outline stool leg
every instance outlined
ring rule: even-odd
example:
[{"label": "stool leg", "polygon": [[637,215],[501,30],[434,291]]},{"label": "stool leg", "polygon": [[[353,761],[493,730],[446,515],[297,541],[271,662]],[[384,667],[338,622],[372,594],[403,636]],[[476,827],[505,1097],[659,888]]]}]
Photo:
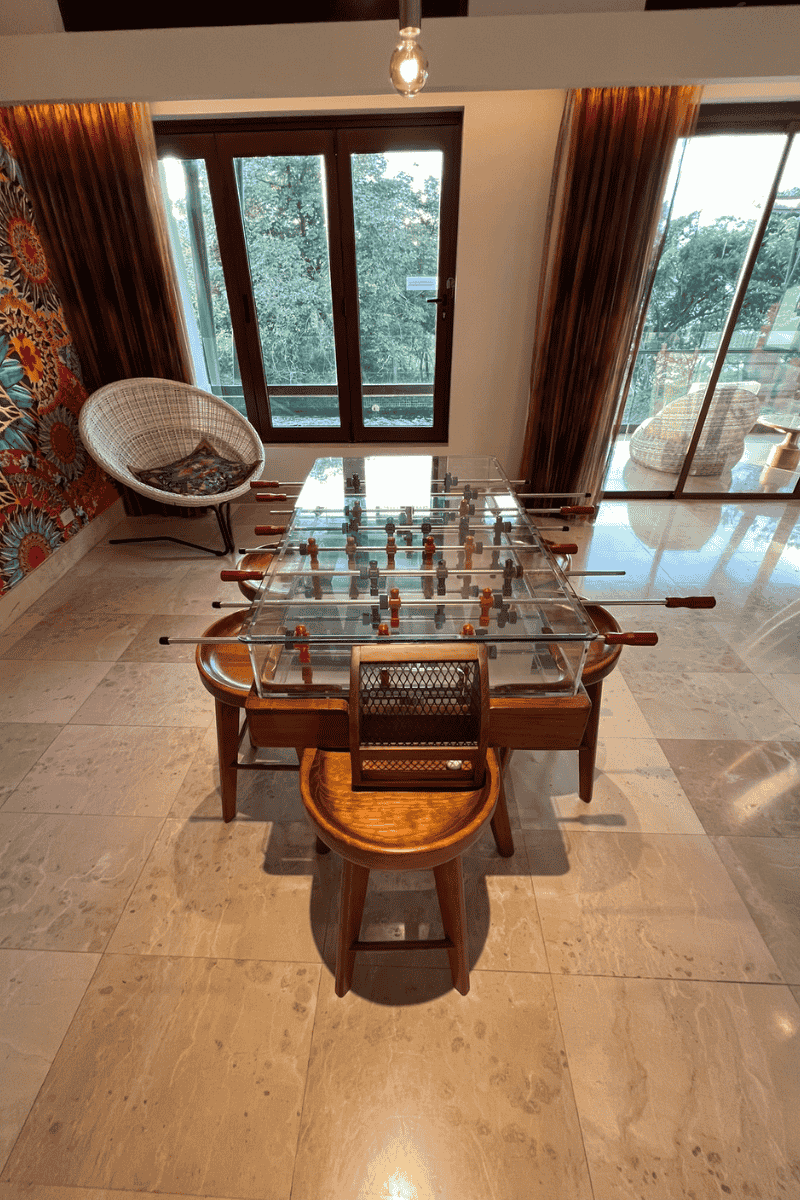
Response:
[{"label": "stool leg", "polygon": [[591,711],[579,750],[579,796],[586,804],[592,800],[594,768],[596,756],[602,691],[602,681],[586,687],[587,694],[591,704]]},{"label": "stool leg", "polygon": [[511,857],[514,853],[514,844],[507,807],[503,777],[503,762],[501,758],[500,785],[496,807],[490,823],[499,854],[503,857]]},{"label": "stool leg", "polygon": [[237,772],[236,763],[238,756],[240,710],[236,706],[225,704],[215,698],[215,712],[223,820],[228,823],[236,816]]},{"label": "stool leg", "polygon": [[454,986],[461,994],[467,994],[470,988],[467,937],[466,914],[461,857],[460,856],[433,869],[445,935],[452,941],[453,946],[447,949]]},{"label": "stool leg", "polygon": [[352,945],[358,940],[361,925],[369,875],[369,869],[343,859],[343,870],[340,899],[340,909],[337,952],[335,990],[337,996],[342,997],[350,990],[355,960],[355,951]]}]

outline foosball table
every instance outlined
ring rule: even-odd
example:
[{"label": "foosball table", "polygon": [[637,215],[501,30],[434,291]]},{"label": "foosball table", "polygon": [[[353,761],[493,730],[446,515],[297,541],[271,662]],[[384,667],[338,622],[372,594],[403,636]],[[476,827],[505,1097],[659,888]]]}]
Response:
[{"label": "foosball table", "polygon": [[[481,642],[487,650],[490,692],[489,743],[500,750],[502,764],[514,748],[581,751],[581,797],[590,800],[602,680],[616,664],[623,645],[656,645],[655,633],[622,630],[601,603],[581,601],[572,584],[587,572],[572,571],[569,556],[578,546],[544,536],[554,530],[540,523],[593,513],[582,504],[548,506],[548,497],[523,496],[492,457],[431,456],[320,457],[293,497],[274,480],[254,483],[256,499],[265,503],[295,501],[286,524],[256,525],[255,535],[275,539],[244,550],[238,569],[221,571],[222,580],[239,585],[243,599],[215,602],[215,607],[233,609],[206,632],[196,651],[202,682],[215,697],[223,815],[229,821],[236,813],[236,770],[258,766],[252,751],[261,747],[348,749],[351,648],[370,643],[401,646]],[[670,606],[713,607],[711,596],[642,601]],[[239,753],[246,737],[250,747],[247,762]]]}]

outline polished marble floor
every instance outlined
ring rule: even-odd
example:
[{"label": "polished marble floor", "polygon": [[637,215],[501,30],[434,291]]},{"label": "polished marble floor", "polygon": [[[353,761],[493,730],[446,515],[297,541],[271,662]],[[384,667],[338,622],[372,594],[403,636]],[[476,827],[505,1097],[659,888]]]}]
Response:
[{"label": "polished marble floor", "polygon": [[[658,647],[626,650],[605,687],[593,803],[577,799],[577,754],[515,753],[506,782],[517,853],[504,861],[486,836],[464,859],[471,941],[471,991],[460,997],[438,952],[374,957],[357,967],[353,992],[337,1000],[331,973],[339,875],[335,858],[316,858],[292,772],[241,774],[238,819],[222,824],[216,775],[212,701],[198,682],[191,646],[160,647],[158,635],[195,636],[212,620],[220,562],[174,546],[98,546],[0,635],[4,685],[0,694],[0,964],[0,1200],[133,1200],[133,1194],[263,1200],[699,1200],[711,1198],[800,1199],[800,507],[792,503],[607,502],[593,525],[579,530],[576,568],[625,569],[626,576],[575,581],[583,596],[613,600],[713,592],[714,612],[615,606],[623,627],[657,629]],[[440,937],[432,876],[373,876],[362,937]],[[245,504],[234,514],[240,545],[262,513]]]}]

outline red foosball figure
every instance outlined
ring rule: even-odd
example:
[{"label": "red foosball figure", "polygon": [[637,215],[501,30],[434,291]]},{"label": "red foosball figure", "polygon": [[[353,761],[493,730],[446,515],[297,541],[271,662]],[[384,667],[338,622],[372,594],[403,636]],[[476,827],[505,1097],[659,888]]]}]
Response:
[{"label": "red foosball figure", "polygon": [[487,587],[483,589],[480,598],[481,615],[480,618],[480,625],[486,628],[490,623],[490,612],[493,601],[493,596],[491,588]]},{"label": "red foosball figure", "polygon": [[391,615],[390,622],[391,628],[399,629],[399,612],[401,605],[399,589],[395,587],[390,590],[389,597],[389,607],[391,611]]}]

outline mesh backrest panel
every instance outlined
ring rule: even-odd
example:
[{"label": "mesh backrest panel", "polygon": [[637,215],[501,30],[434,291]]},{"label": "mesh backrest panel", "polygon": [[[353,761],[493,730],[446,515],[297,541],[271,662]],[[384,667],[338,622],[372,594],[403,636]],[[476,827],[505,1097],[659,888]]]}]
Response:
[{"label": "mesh backrest panel", "polygon": [[361,746],[476,746],[480,738],[481,698],[479,665],[476,661],[429,662],[361,662],[359,666]]}]

